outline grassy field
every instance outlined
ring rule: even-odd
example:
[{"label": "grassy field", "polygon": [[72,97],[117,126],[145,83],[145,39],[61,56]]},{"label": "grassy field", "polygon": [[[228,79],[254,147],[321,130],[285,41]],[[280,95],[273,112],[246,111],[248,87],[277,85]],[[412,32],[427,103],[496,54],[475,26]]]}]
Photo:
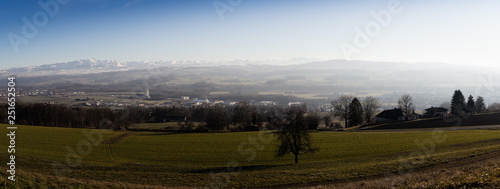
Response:
[{"label": "grassy field", "polygon": [[[194,186],[247,187],[285,186],[297,184],[335,182],[388,173],[404,172],[415,168],[438,164],[500,150],[500,130],[476,130],[435,132],[431,131],[413,132],[311,132],[314,144],[321,149],[316,154],[300,156],[300,164],[293,164],[292,156],[276,159],[273,152],[276,144],[273,133],[267,132],[201,133],[173,133],[110,131],[23,126],[19,126],[16,137],[16,168],[18,180],[15,187],[11,182],[6,180],[7,176],[5,170],[1,173],[0,184],[7,187],[34,188],[49,186],[78,187],[85,185],[97,187],[135,188],[139,186],[156,187],[175,186],[190,187]],[[8,162],[8,154],[5,146],[0,155],[4,161]],[[0,134],[5,136],[7,129],[2,129]],[[3,162],[0,168],[6,170],[7,166]],[[8,142],[6,136],[3,141],[6,147]]]},{"label": "grassy field", "polygon": [[470,158],[436,166],[429,167],[402,174],[394,175],[390,175],[382,177],[372,177],[350,182],[327,184],[297,187],[295,188],[331,188],[348,189],[371,188],[456,188],[500,188],[500,163],[499,152],[486,155]]},{"label": "grassy field", "polygon": [[366,129],[420,129],[425,128],[448,127],[472,126],[487,125],[500,125],[500,113],[488,113],[484,114],[480,114],[468,116],[459,117],[439,118],[434,118],[422,119],[411,121],[399,122],[380,124]]}]

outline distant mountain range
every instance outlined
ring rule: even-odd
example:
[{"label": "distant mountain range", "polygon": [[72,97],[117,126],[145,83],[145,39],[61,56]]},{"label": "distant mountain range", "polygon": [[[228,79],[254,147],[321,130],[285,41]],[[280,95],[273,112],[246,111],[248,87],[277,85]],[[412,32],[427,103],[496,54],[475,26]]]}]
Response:
[{"label": "distant mountain range", "polygon": [[500,84],[499,68],[487,68],[469,65],[458,65],[439,63],[414,63],[392,62],[355,61],[339,60],[317,61],[299,58],[294,60],[282,61],[258,61],[242,60],[213,62],[209,61],[156,61],[122,62],[114,60],[99,60],[91,59],[29,67],[15,68],[0,71],[1,77],[5,78],[9,75],[17,75],[17,86],[23,87],[50,88],[70,87],[75,90],[89,86],[87,90],[97,90],[97,85],[105,90],[112,87],[122,90],[128,90],[134,86],[142,87],[146,83],[150,86],[153,92],[163,88],[164,92],[191,90],[192,94],[201,94],[205,91],[236,94],[266,92],[266,94],[284,93],[297,94],[311,94],[325,96],[336,94],[351,94],[366,95],[395,94],[397,99],[400,93],[418,94],[431,94],[435,97],[420,96],[419,99],[432,98],[435,102],[420,102],[420,104],[438,105],[442,102],[449,100],[450,93],[457,89],[461,89],[464,93],[485,97],[490,102],[500,101]]},{"label": "distant mountain range", "polygon": [[119,71],[125,71],[139,69],[143,69],[151,67],[166,66],[195,66],[209,62],[193,61],[144,61],[122,62],[115,60],[107,60],[85,59],[63,63],[46,64],[39,66],[19,67],[2,70],[1,69],[0,73],[20,75],[23,76],[34,76],[68,74],[84,74],[97,73]]},{"label": "distant mountain range", "polygon": [[101,73],[105,72],[126,71],[140,69],[144,69],[162,67],[199,67],[201,66],[206,67],[219,66],[223,65],[226,66],[230,65],[267,64],[279,65],[288,64],[296,64],[314,61],[316,59],[300,58],[294,58],[287,61],[279,61],[275,60],[263,61],[238,60],[228,61],[219,61],[187,60],[175,61],[177,60],[165,61],[137,61],[123,62],[115,60],[107,60],[85,59],[63,63],[46,64],[38,66],[18,67],[2,70],[0,70],[0,74],[4,74],[25,76],[61,75],[60,74],[66,75],[81,74]]}]

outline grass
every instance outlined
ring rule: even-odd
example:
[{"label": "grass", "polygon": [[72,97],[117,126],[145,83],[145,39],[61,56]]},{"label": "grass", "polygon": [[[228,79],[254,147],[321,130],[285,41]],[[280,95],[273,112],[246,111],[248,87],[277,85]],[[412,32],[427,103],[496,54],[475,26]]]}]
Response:
[{"label": "grass", "polygon": [[305,186],[296,188],[338,188],[347,189],[370,188],[418,188],[422,189],[441,188],[500,188],[500,158],[491,158],[483,161],[477,161],[452,167],[444,166],[438,166],[423,170],[419,170],[398,175],[393,175],[385,177],[372,178],[362,179],[357,181],[346,183],[325,184],[312,187]]},{"label": "grass", "polygon": [[365,129],[420,129],[425,128],[448,127],[468,126],[491,125],[500,125],[500,113],[486,113],[484,114],[480,114],[468,116],[460,117],[438,118],[430,118],[410,121],[389,123],[380,124],[375,126],[371,126]]},{"label": "grass", "polygon": [[[83,144],[85,141],[94,142],[98,142],[100,141],[90,140],[85,136],[84,132],[99,131],[103,135],[101,142],[121,134],[121,132],[113,132],[101,130],[81,129],[46,127],[18,126],[16,133],[16,155],[22,156],[35,157],[43,159],[58,161],[64,161],[68,152],[67,147],[71,147],[72,149],[76,149],[79,142],[82,141]],[[91,152],[88,156],[89,158],[84,158],[84,163],[95,164],[100,164],[103,162],[109,162],[106,157],[105,146],[101,145],[93,146]],[[3,137],[7,132],[7,129],[2,129],[1,133]],[[3,141],[8,145],[7,137],[5,137]],[[6,127],[6,125],[0,124],[1,126]]]},{"label": "grass", "polygon": [[[267,132],[203,133],[177,133],[137,132],[113,143],[106,143],[112,138],[126,133],[122,131],[104,132],[102,141],[88,150],[84,146],[85,141],[96,142],[85,137],[84,132],[96,132],[101,130],[72,129],[25,126],[19,126],[16,132],[16,161],[19,172],[17,186],[23,188],[56,185],[79,187],[85,182],[95,187],[120,187],[134,188],[140,185],[146,185],[151,187],[182,186],[256,187],[277,186],[347,180],[398,171],[402,165],[412,168],[427,166],[500,150],[500,130],[487,130],[447,131],[436,133],[431,131],[409,132],[311,132],[313,143],[321,150],[315,154],[301,156],[298,164],[293,164],[293,157],[289,156],[279,159],[274,157],[275,142],[273,133]],[[69,166],[66,158],[70,153],[67,148],[77,151],[80,144],[80,151],[89,152],[87,156],[80,154],[83,161],[75,166]],[[69,169],[59,176],[55,173],[54,165],[66,165]],[[2,172],[0,178],[0,185],[13,187],[12,183],[6,180],[6,173]],[[0,154],[7,162],[8,155],[4,149]],[[424,143],[424,151],[415,141]],[[0,135],[6,136],[6,129],[2,129]],[[2,163],[1,169],[8,168]],[[4,144],[9,144],[5,137]]]}]

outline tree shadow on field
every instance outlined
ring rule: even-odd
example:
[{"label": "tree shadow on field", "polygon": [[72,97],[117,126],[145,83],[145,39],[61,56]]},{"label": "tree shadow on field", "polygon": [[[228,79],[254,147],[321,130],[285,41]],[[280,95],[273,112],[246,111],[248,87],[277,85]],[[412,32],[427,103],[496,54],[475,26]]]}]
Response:
[{"label": "tree shadow on field", "polygon": [[215,167],[209,168],[193,169],[183,172],[186,173],[206,173],[215,172],[213,173],[222,172],[233,172],[248,171],[252,171],[269,169],[274,168],[287,166],[291,165],[295,165],[293,164],[283,164],[279,165],[255,165],[241,166],[235,167],[231,166],[227,167]]}]

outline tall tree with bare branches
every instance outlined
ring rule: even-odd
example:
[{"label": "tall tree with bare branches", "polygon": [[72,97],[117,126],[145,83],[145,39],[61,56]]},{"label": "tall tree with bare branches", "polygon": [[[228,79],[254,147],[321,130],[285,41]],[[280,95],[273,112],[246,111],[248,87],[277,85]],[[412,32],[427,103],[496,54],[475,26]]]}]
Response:
[{"label": "tall tree with bare branches", "polygon": [[332,101],[332,104],[334,108],[334,115],[339,117],[344,120],[345,124],[345,128],[346,127],[350,124],[348,124],[349,110],[350,109],[349,107],[354,97],[346,95],[344,95],[340,97],[339,98]]},{"label": "tall tree with bare branches", "polygon": [[304,116],[305,112],[304,110],[299,108],[288,110],[286,122],[283,128],[276,134],[278,138],[279,143],[276,152],[276,157],[282,157],[289,153],[293,154],[295,158],[295,163],[298,163],[298,159],[300,154],[316,152],[319,148],[314,148],[311,143],[310,136],[308,132],[307,123],[306,117]]},{"label": "tall tree with bare branches", "polygon": [[363,109],[363,117],[367,124],[370,124],[372,120],[373,117],[378,109],[381,105],[381,103],[377,98],[370,96],[364,99],[362,103]]},{"label": "tall tree with bare branches", "polygon": [[412,97],[410,95],[406,94],[405,95],[401,95],[403,96],[398,100],[398,106],[401,110],[406,118],[410,118],[412,115],[415,109],[415,108],[413,105]]}]

